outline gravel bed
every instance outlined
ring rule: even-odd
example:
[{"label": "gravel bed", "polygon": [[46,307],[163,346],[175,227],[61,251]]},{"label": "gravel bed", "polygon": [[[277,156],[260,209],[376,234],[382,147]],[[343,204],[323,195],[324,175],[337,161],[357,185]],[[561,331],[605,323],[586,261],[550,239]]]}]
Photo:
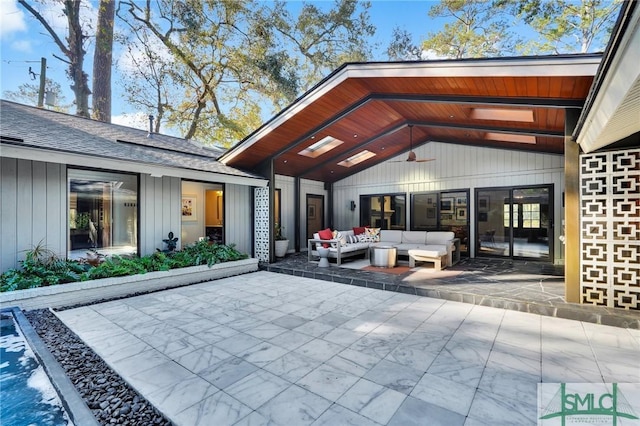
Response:
[{"label": "gravel bed", "polygon": [[170,421],[131,387],[115,372],[90,348],[58,319],[53,313],[46,309],[42,309],[23,312],[44,343],[65,372],[99,423],[103,425],[153,425],[172,426]]}]

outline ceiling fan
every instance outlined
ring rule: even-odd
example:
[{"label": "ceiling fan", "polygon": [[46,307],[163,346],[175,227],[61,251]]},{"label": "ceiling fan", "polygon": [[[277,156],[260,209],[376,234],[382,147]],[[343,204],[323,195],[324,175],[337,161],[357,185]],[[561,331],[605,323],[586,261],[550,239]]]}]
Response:
[{"label": "ceiling fan", "polygon": [[409,125],[408,125],[410,132],[410,148],[407,159],[405,160],[391,161],[394,162],[418,162],[416,163],[434,161],[435,159],[434,158],[430,159],[417,159],[415,152],[414,153],[412,149],[413,137],[413,125],[411,124]]}]

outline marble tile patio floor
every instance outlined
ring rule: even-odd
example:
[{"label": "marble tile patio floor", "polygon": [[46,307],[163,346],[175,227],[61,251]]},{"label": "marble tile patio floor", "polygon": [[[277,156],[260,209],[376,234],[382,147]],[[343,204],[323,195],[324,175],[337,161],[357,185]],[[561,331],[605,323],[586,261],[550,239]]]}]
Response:
[{"label": "marble tile patio floor", "polygon": [[583,383],[640,382],[640,331],[543,315],[427,297],[265,271],[250,274],[57,312],[58,316],[124,378],[177,425],[279,425],[286,426],[309,425],[532,425],[537,423],[537,383],[579,382]]}]

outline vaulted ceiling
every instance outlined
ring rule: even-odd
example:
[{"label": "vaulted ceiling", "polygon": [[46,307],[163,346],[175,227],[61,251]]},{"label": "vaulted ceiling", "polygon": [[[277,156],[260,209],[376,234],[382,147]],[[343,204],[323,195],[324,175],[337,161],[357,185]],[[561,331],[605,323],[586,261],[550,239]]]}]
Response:
[{"label": "vaulted ceiling", "polygon": [[[265,161],[273,161],[274,173],[332,183],[389,159],[405,160],[410,149],[432,141],[488,147],[560,154],[564,152],[565,118],[567,109],[581,110],[588,95],[602,55],[588,55],[411,62],[345,64],[218,159],[227,165],[254,172],[264,171]],[[411,167],[429,167],[429,163],[416,163]],[[358,163],[358,157],[365,151],[364,160]]]}]

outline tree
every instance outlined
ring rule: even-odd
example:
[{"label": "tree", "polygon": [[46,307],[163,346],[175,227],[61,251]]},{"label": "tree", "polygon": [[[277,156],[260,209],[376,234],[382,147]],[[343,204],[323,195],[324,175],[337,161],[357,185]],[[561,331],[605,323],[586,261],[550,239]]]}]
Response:
[{"label": "tree", "polygon": [[[316,83],[328,70],[332,70],[344,61],[365,59],[367,49],[362,34],[371,34],[373,30],[367,23],[368,16],[364,12],[353,18],[360,4],[353,0],[338,0],[334,9],[324,13],[315,6],[304,5],[296,21],[281,1],[276,1],[273,5],[250,0],[226,2],[211,0],[158,0],[152,7],[151,2],[121,1],[116,13],[134,33],[146,31],[166,48],[170,57],[171,66],[163,69],[168,74],[161,84],[179,87],[182,92],[181,96],[168,98],[170,102],[163,106],[167,125],[181,130],[184,137],[227,146],[236,141],[261,124],[262,109],[268,107],[267,100],[277,109],[290,102],[304,89]],[[158,78],[147,77],[146,81],[160,88]]]},{"label": "tree", "polygon": [[[28,105],[37,105],[38,101],[40,87],[39,84],[29,83],[21,84],[16,91],[5,91],[2,96],[9,100]],[[62,91],[60,84],[47,78],[45,84],[48,89],[47,92],[56,98],[56,105],[49,108],[61,112],[66,112],[70,109],[71,105],[65,104],[66,99]]]},{"label": "tree", "polygon": [[427,39],[421,44],[424,50],[433,52],[438,56],[458,59],[465,58],[502,56],[515,51],[515,36],[509,31],[510,25],[506,18],[503,6],[483,0],[443,0],[438,4],[432,7],[427,14],[431,17],[450,18],[452,22],[446,23],[441,31],[429,33]]},{"label": "tree", "polygon": [[564,53],[585,53],[596,50],[604,50],[621,4],[621,0],[531,0],[499,0],[498,5],[505,5],[509,7],[512,13],[534,29],[541,38],[537,40],[530,40],[523,48],[524,52],[549,53],[557,54]]},{"label": "tree", "polygon": [[111,90],[112,56],[114,32],[114,25],[115,5],[114,0],[100,0],[99,4],[98,19],[93,65],[93,86],[92,109],[92,117],[103,122],[111,122]]},{"label": "tree", "polygon": [[387,49],[387,55],[390,61],[397,61],[418,60],[422,59],[422,53],[421,49],[418,45],[414,44],[411,35],[406,30],[402,30],[397,26],[393,28],[392,39]]},{"label": "tree", "polygon": [[128,104],[138,110],[154,116],[153,132],[160,133],[166,114],[171,108],[170,99],[179,99],[181,95],[177,91],[177,85],[173,83],[172,76],[173,61],[169,51],[150,34],[148,30],[142,30],[119,36],[119,43],[126,46],[126,52],[120,57],[119,66],[122,77],[125,98]]},{"label": "tree", "polygon": [[[270,22],[275,35],[269,47],[272,52],[271,56],[279,58],[276,62],[282,65],[289,75],[294,75],[300,85],[298,92],[308,90],[330,72],[346,62],[360,62],[368,60],[371,56],[371,48],[366,40],[375,34],[375,27],[369,23],[368,10],[371,6],[369,2],[359,2],[355,0],[336,0],[334,7],[326,11],[321,10],[316,3],[304,3],[298,16],[294,17],[284,1],[276,1],[268,22],[264,23],[265,28]],[[288,103],[295,98],[288,98]]]},{"label": "tree", "polygon": [[24,8],[42,24],[60,50],[67,59],[54,55],[54,57],[68,64],[68,68],[67,73],[72,82],[71,88],[74,94],[76,106],[76,114],[80,116],[89,117],[89,106],[88,97],[91,92],[88,83],[88,76],[84,71],[85,44],[87,37],[82,28],[80,18],[80,11],[81,1],[71,0],[60,0],[63,12],[67,18],[68,28],[68,34],[64,37],[66,44],[47,21],[40,12],[25,0],[17,0]]}]

